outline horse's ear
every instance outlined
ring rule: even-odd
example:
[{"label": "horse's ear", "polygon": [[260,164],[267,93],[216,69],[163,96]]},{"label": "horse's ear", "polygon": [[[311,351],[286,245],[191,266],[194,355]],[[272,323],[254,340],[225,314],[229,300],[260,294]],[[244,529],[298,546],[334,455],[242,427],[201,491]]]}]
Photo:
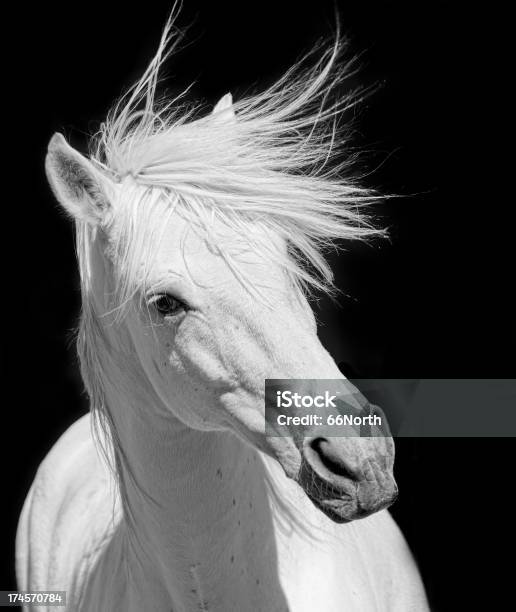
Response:
[{"label": "horse's ear", "polygon": [[217,121],[232,122],[236,121],[236,116],[233,108],[233,104],[232,97],[231,93],[227,93],[220,99],[213,109],[212,114]]},{"label": "horse's ear", "polygon": [[93,164],[70,146],[61,134],[56,133],[49,142],[45,165],[47,177],[51,187],[57,199],[67,213],[75,219],[83,220],[95,225],[105,220],[111,205],[108,197],[110,180],[98,171]]}]

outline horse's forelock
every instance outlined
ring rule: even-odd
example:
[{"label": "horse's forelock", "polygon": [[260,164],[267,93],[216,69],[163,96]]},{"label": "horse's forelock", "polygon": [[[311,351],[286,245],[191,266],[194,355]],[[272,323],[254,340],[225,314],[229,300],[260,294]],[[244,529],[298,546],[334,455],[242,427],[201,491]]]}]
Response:
[{"label": "horse's forelock", "polygon": [[[160,69],[177,41],[172,15],[166,26],[158,50],[143,76],[115,106],[93,141],[93,161],[123,184],[126,177],[140,187],[141,207],[148,205],[148,215],[152,215],[151,200],[164,197],[177,204],[192,222],[209,229],[208,219],[214,215],[240,234],[245,223],[260,223],[265,230],[286,239],[289,251],[274,251],[274,257],[304,289],[332,290],[332,273],[323,252],[341,239],[363,239],[384,233],[373,226],[364,209],[377,197],[343,176],[351,161],[342,161],[337,122],[360,99],[356,93],[334,100],[342,91],[342,83],[350,74],[349,64],[341,66],[339,61],[342,45],[337,35],[334,45],[319,48],[317,60],[313,51],[267,90],[235,102],[236,122],[219,122],[216,115],[200,116],[200,105],[185,106],[184,94],[158,102],[156,88]],[[146,227],[163,226],[163,220],[149,221]],[[252,279],[246,279],[252,291]],[[126,262],[132,257],[127,251]]]}]

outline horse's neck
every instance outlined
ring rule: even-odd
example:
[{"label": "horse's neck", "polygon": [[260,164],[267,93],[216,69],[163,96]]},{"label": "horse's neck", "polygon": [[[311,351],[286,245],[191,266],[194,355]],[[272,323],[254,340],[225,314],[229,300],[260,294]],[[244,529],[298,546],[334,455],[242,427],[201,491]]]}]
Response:
[{"label": "horse's neck", "polygon": [[134,563],[133,576],[138,574],[136,555],[145,555],[161,579],[174,608],[208,610],[212,602],[217,601],[216,608],[221,610],[266,609],[272,611],[286,609],[277,574],[276,542],[263,462],[256,452],[229,433],[199,432],[185,427],[173,418],[158,421],[152,420],[148,411],[149,419],[131,423],[125,414],[125,430],[131,433],[126,440],[128,457],[137,480],[145,492],[140,492],[130,478],[124,478],[126,495],[133,523],[128,533],[133,533],[131,546],[127,547],[130,556],[129,563]]}]

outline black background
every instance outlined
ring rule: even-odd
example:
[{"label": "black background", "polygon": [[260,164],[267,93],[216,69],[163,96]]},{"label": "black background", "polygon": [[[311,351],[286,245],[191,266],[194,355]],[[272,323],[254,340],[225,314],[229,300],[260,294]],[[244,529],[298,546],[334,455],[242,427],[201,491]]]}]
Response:
[{"label": "black background", "polygon": [[[508,184],[506,123],[503,118],[503,85],[508,79],[503,16],[490,6],[443,2],[218,2],[204,3],[187,1],[180,22],[191,25],[188,45],[170,64],[172,91],[196,79],[193,94],[211,104],[229,90],[236,96],[279,75],[318,39],[334,30],[334,5],[338,7],[343,30],[350,38],[350,55],[360,54],[361,71],[355,82],[379,87],[358,112],[355,145],[369,151],[362,169],[368,186],[403,196],[383,204],[379,213],[392,229],[390,242],[351,247],[334,262],[338,284],[344,293],[337,306],[324,298],[320,304],[321,337],[345,373],[362,377],[514,378],[516,341],[512,234],[513,198]],[[58,210],[47,186],[43,166],[47,142],[56,129],[65,133],[75,147],[85,151],[86,134],[94,130],[114,99],[141,74],[154,50],[171,3],[90,2],[30,6],[20,3],[4,15],[3,82],[7,108],[3,115],[3,206],[4,286],[3,307],[4,407],[2,413],[1,589],[15,588],[13,559],[16,519],[36,468],[59,434],[87,408],[77,371],[72,332],[79,308],[72,226]],[[401,495],[392,512],[404,532],[420,566],[434,611],[483,609],[485,601],[495,610],[507,586],[504,568],[514,566],[512,559],[501,560],[513,531],[514,443],[512,439],[398,440],[397,474]]]}]

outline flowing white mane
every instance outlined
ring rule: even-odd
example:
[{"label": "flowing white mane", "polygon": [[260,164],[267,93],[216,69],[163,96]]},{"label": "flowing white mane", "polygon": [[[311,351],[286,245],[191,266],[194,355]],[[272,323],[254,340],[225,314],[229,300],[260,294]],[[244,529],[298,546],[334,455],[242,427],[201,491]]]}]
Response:
[{"label": "flowing white mane", "polygon": [[[202,116],[200,105],[187,106],[182,102],[183,94],[171,100],[157,100],[156,90],[161,66],[174,47],[175,34],[172,15],[164,30],[158,50],[143,76],[115,106],[92,143],[92,160],[117,182],[129,185],[126,200],[137,200],[127,218],[137,215],[138,224],[132,223],[133,232],[155,234],[165,221],[152,213],[153,201],[165,201],[203,231],[231,266],[231,256],[212,233],[215,217],[247,238],[249,245],[285,268],[295,283],[307,290],[311,288],[331,291],[333,274],[322,253],[341,239],[361,239],[383,233],[370,223],[364,209],[376,196],[345,175],[354,157],[341,161],[345,140],[338,126],[339,120],[358,100],[354,94],[335,100],[336,89],[349,74],[348,66],[337,66],[341,45],[338,37],[331,48],[313,52],[302,60],[266,91],[234,102],[236,118],[225,111]],[[286,240],[289,249],[272,249],[255,237],[272,234]],[[248,230],[250,226],[264,230],[252,235]],[[316,53],[320,54],[315,63],[309,60]],[[141,187],[135,194],[134,185]]]}]

